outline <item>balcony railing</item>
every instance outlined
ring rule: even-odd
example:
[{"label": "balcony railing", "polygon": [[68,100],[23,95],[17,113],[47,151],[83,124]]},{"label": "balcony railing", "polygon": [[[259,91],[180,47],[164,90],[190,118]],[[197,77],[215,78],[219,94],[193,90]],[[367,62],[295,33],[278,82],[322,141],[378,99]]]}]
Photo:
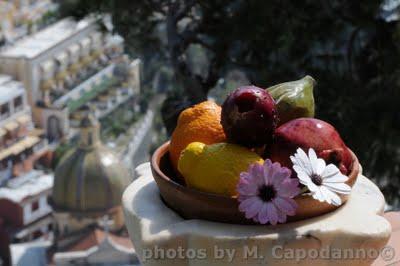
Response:
[{"label": "balcony railing", "polygon": [[8,118],[9,116],[10,118],[10,112],[5,113],[1,114],[0,115],[0,120],[3,120]]},{"label": "balcony railing", "polygon": [[65,106],[72,112],[88,101],[90,100],[106,89],[114,84],[118,81],[113,77],[113,73],[115,66],[113,63],[105,68],[90,77],[76,87],[72,89],[54,102],[54,107],[61,108]]},{"label": "balcony railing", "polygon": [[22,105],[20,105],[16,107],[14,107],[15,112],[23,111],[25,107],[21,104]]},{"label": "balcony railing", "polygon": [[47,148],[48,140],[46,139],[41,139],[33,148],[33,150],[35,153],[40,152],[46,149]]},{"label": "balcony railing", "polygon": [[43,172],[38,170],[31,170],[33,171],[29,171],[29,172],[22,175],[9,180],[8,179],[7,185],[8,187],[13,188],[17,188],[28,181],[29,181],[42,175],[43,175]]},{"label": "balcony railing", "polygon": [[72,101],[68,103],[68,107],[71,113],[89,101],[93,99],[100,93],[108,89],[117,83],[117,81],[115,78],[111,77],[112,78],[107,78],[104,80],[99,84],[92,87],[92,89],[84,94],[78,99],[76,101]]},{"label": "balcony railing", "polygon": [[95,68],[87,68],[83,70],[84,74],[82,74],[82,71],[79,75],[79,77],[75,78],[74,82],[69,86],[66,86],[66,90],[70,91],[74,89],[77,86],[94,75],[106,66],[102,65]]}]

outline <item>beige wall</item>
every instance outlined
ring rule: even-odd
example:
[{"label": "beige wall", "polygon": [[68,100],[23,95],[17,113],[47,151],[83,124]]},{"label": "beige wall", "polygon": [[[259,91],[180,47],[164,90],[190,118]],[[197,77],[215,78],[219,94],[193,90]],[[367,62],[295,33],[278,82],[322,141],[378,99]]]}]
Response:
[{"label": "beige wall", "polygon": [[85,218],[83,217],[80,219],[75,218],[68,213],[64,212],[53,212],[53,213],[57,226],[60,236],[64,236],[74,232],[79,231],[84,228],[96,222],[95,220],[89,218]]},{"label": "beige wall", "polygon": [[[69,213],[65,212],[53,212],[56,221],[60,236],[68,236],[68,234],[79,231],[84,228],[92,224],[101,224],[103,217],[99,216],[98,218],[91,218],[84,216],[81,218],[77,218]],[[124,217],[121,205],[113,209],[108,215],[109,219],[113,221],[112,225],[109,225],[109,231],[117,231],[121,229],[124,225]]]}]

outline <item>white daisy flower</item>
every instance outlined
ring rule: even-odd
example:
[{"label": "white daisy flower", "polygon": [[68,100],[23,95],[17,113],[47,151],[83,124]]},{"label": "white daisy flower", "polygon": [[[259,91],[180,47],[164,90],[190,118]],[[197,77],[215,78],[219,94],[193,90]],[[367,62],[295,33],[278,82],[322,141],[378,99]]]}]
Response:
[{"label": "white daisy flower", "polygon": [[348,177],[342,174],[338,168],[333,164],[326,165],[325,161],[322,159],[317,157],[314,149],[310,148],[307,155],[301,148],[298,148],[294,156],[289,156],[293,164],[293,168],[296,173],[301,184],[305,185],[310,191],[313,198],[322,202],[325,201],[336,206],[340,206],[343,203],[337,193],[344,194],[350,194],[352,188],[344,182],[348,181]]}]

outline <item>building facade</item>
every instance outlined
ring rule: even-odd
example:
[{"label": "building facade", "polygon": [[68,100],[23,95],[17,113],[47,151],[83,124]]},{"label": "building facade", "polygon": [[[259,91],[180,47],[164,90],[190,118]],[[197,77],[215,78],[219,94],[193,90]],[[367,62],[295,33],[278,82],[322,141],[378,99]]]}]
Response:
[{"label": "building facade", "polygon": [[108,111],[133,96],[136,91],[140,90],[139,71],[140,64],[138,60],[130,62],[124,54],[123,39],[118,36],[100,32],[96,20],[88,18],[77,22],[70,18],[66,18],[24,39],[17,42],[12,46],[0,52],[0,71],[9,75],[23,82],[27,90],[29,103],[32,107],[34,122],[45,129],[50,142],[56,141],[64,137],[70,136],[70,120],[79,119],[79,108],[89,102],[93,104],[96,109],[96,116],[106,115]]},{"label": "building facade", "polygon": [[0,78],[0,186],[8,182],[13,182],[16,177],[24,176],[31,173],[35,162],[44,155],[47,150],[47,141],[44,137],[43,131],[33,127],[31,109],[28,104],[25,90],[22,83],[12,80],[11,77],[2,75]]},{"label": "building facade", "polygon": [[40,28],[48,17],[52,15],[57,10],[57,5],[50,0],[0,0],[0,41],[4,44],[10,43]]},{"label": "building facade", "polygon": [[58,248],[65,246],[75,241],[80,232],[85,231],[89,226],[105,224],[107,228],[114,231],[117,231],[124,227],[124,222],[121,205],[121,199],[123,191],[130,183],[132,179],[127,170],[121,161],[112,151],[102,144],[100,137],[100,124],[90,112],[88,107],[86,113],[81,120],[79,131],[79,143],[76,148],[65,154],[58,165],[55,171],[55,178],[51,201],[54,211],[54,215],[56,223],[56,237]]},{"label": "building facade", "polygon": [[34,169],[34,166],[45,156],[48,151],[47,140],[44,135],[43,130],[33,127],[31,109],[28,103],[26,92],[22,83],[14,80],[10,76],[2,75],[0,77],[0,216],[5,223],[10,234],[10,240],[16,242],[35,239],[47,233],[51,227],[52,219],[50,215],[51,209],[47,202],[47,198],[51,192],[53,176],[44,175],[42,171]]},{"label": "building facade", "polygon": [[[99,29],[98,23],[90,18],[77,21],[67,17],[24,38],[9,38],[13,41],[0,49],[0,224],[6,233],[9,242],[16,245],[32,244],[44,242],[58,243],[50,249],[58,252],[56,264],[65,265],[76,260],[95,264],[102,261],[106,263],[137,262],[132,247],[126,250],[117,241],[130,242],[124,230],[124,220],[120,201],[122,193],[132,179],[123,162],[101,142],[99,119],[109,115],[116,109],[123,110],[127,106],[136,111],[135,100],[140,95],[140,60],[131,60],[124,52],[124,41],[121,37]],[[67,153],[53,175],[48,167],[54,150],[62,140],[67,142],[79,140],[79,146],[71,153]],[[105,236],[92,246],[78,246],[100,230]],[[3,20],[2,11],[8,17],[13,14],[1,8],[4,1],[0,0],[0,16]],[[47,1],[28,0],[28,6]],[[12,10],[13,1],[7,1],[8,5]],[[71,249],[71,245],[77,245],[80,249]]]},{"label": "building facade", "polygon": [[48,232],[52,222],[51,214],[51,209],[47,202],[47,198],[51,192],[53,176],[43,174],[41,170],[35,169],[35,165],[39,164],[42,159],[46,156],[48,151],[47,140],[44,135],[42,130],[34,128],[31,113],[31,109],[28,103],[26,93],[22,83],[15,81],[9,76],[2,75],[0,78],[0,215],[8,229],[11,241],[20,241],[31,240],[40,237]]},{"label": "building facade", "polygon": [[0,187],[0,216],[5,222],[9,236],[10,242],[18,243],[41,239],[52,239],[52,230],[54,221],[51,215],[52,209],[48,202],[53,183],[53,176],[41,174],[31,178],[20,184],[16,185],[11,185]]},{"label": "building facade", "polygon": [[129,238],[120,236],[97,229],[93,229],[88,232],[73,245],[64,251],[60,251],[54,254],[53,259],[55,265],[58,266],[87,265],[129,265],[134,266],[140,264]]}]

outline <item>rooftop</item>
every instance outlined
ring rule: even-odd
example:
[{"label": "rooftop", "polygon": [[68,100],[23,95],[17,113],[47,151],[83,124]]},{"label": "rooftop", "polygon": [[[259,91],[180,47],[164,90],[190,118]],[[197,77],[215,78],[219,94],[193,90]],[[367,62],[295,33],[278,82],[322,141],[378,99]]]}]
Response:
[{"label": "rooftop", "polygon": [[24,87],[23,86],[20,82],[9,79],[7,79],[7,76],[1,74],[0,79],[0,104],[2,104],[9,101],[14,98],[25,93]]},{"label": "rooftop", "polygon": [[130,250],[133,250],[133,246],[131,241],[130,241],[129,237],[120,236],[112,233],[107,233],[104,231],[99,229],[95,229],[83,237],[76,243],[68,248],[67,251],[71,252],[72,251],[79,251],[86,250],[95,246],[97,246],[102,243],[107,236],[112,240],[115,244]]},{"label": "rooftop", "polygon": [[45,190],[51,189],[53,185],[53,175],[40,175],[39,177],[30,179],[24,183],[17,187],[12,188],[10,187],[0,187],[0,199],[5,198],[18,203],[31,196],[34,196]]},{"label": "rooftop", "polygon": [[[40,142],[40,138],[36,136],[27,136],[13,144],[8,147],[4,148],[0,150],[0,160],[2,160],[9,157],[9,156],[16,155],[20,154],[24,150],[32,147],[39,142]],[[25,117],[20,117],[27,120],[24,121],[29,121],[31,117],[27,116],[29,117],[23,116]],[[13,125],[16,125],[15,122],[11,122],[13,127],[16,127]],[[6,129],[7,129],[7,124],[5,125]]]},{"label": "rooftop", "polygon": [[37,241],[33,242],[29,242],[10,245],[13,265],[46,265],[47,263],[46,257],[46,253],[52,243],[49,241]]},{"label": "rooftop", "polygon": [[94,22],[94,20],[89,18],[80,21],[76,21],[71,18],[65,18],[54,24],[34,34],[22,39],[18,41],[12,46],[5,49],[0,52],[0,57],[11,58],[33,58],[54,46],[60,43],[82,30],[86,28]]},{"label": "rooftop", "polygon": [[0,74],[0,85],[1,85],[12,80],[12,77],[8,75],[6,75]]},{"label": "rooftop", "polygon": [[86,235],[68,249],[64,251],[60,251],[54,254],[53,259],[53,263],[56,265],[96,265],[100,262],[101,265],[140,265],[136,254],[130,241],[129,237],[116,235],[102,231],[102,230],[95,229],[95,230]]}]

